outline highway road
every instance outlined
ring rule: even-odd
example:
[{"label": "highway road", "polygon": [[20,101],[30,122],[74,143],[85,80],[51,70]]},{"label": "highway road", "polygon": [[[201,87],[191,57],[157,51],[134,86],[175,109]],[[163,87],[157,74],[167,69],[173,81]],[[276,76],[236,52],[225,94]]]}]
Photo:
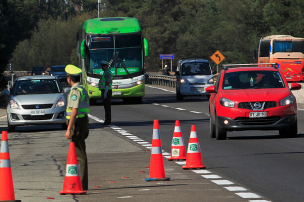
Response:
[{"label": "highway road", "polygon": [[[147,85],[146,91],[146,95],[143,100],[143,104],[137,105],[128,105],[124,104],[119,100],[113,100],[112,111],[112,123],[117,126],[151,143],[153,120],[158,119],[160,123],[160,131],[163,150],[170,151],[171,143],[174,127],[175,120],[180,120],[183,137],[186,145],[188,144],[191,125],[195,125],[199,139],[202,152],[204,165],[213,173],[233,182],[273,201],[281,202],[292,201],[304,201],[304,193],[302,189],[304,186],[304,140],[303,136],[304,132],[304,111],[300,110],[298,112],[299,133],[297,138],[280,138],[277,131],[258,131],[228,132],[228,139],[223,141],[218,141],[209,137],[209,125],[208,102],[204,97],[192,98],[186,98],[182,101],[176,101],[173,89],[163,90],[158,88],[165,88],[166,87],[152,86]],[[91,106],[91,114],[97,117],[104,118],[102,105]]]}]

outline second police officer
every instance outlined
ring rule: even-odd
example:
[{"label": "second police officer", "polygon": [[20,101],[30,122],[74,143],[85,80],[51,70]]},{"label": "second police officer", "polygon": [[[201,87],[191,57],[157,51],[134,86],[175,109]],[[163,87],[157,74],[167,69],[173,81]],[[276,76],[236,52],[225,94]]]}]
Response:
[{"label": "second police officer", "polygon": [[66,133],[65,137],[75,144],[77,158],[80,165],[81,178],[83,190],[88,190],[88,167],[87,160],[85,139],[89,136],[89,123],[88,114],[90,109],[89,102],[89,97],[87,92],[83,86],[79,84],[82,71],[81,69],[73,65],[67,65],[65,69],[67,76],[67,81],[71,88],[68,98],[66,113],[67,124],[68,124]]},{"label": "second police officer", "polygon": [[101,61],[101,65],[102,69],[104,72],[99,82],[99,90],[101,90],[101,94],[103,101],[105,113],[105,120],[103,125],[110,125],[111,123],[111,106],[112,88],[112,83],[113,77],[111,72],[109,68],[109,63],[105,61]]}]

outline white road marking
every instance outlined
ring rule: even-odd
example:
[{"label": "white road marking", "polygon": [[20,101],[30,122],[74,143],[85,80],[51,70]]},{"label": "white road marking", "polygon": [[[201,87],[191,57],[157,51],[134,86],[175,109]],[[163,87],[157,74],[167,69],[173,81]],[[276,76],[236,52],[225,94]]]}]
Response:
[{"label": "white road marking", "polygon": [[213,182],[218,185],[229,185],[234,184],[234,183],[228,180],[210,180]]},{"label": "white road marking", "polygon": [[191,170],[195,173],[200,174],[210,174],[211,172],[207,170]]},{"label": "white road marking", "polygon": [[186,163],[186,161],[177,161],[174,163],[181,165],[185,165]]},{"label": "white road marking", "polygon": [[0,118],[0,119],[5,118],[8,116],[6,115],[1,117]]},{"label": "white road marking", "polygon": [[248,190],[242,187],[232,186],[230,187],[223,187],[226,189],[230,191],[246,191]]},{"label": "white road marking", "polygon": [[257,198],[262,198],[258,195],[253,193],[247,192],[242,192],[238,193],[234,193],[243,198],[249,199],[247,198],[254,198],[252,199]]},{"label": "white road marking", "polygon": [[199,114],[203,112],[191,111],[189,112]]},{"label": "white road marking", "polygon": [[217,175],[200,175],[203,177],[207,179],[218,179],[223,178],[221,176]]},{"label": "white road marking", "polygon": [[187,109],[179,108],[174,108],[177,110],[181,110],[182,111]]}]

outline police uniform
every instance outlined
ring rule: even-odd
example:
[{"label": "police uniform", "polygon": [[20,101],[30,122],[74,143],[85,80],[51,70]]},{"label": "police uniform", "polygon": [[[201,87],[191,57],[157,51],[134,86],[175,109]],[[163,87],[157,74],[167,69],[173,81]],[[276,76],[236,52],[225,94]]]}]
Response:
[{"label": "police uniform", "polygon": [[[79,83],[75,83],[72,87],[68,97],[68,101],[66,111],[67,125],[70,118],[71,113],[73,108],[77,108],[78,110],[75,123],[72,127],[71,132],[71,136],[70,142],[74,142],[76,150],[77,158],[80,165],[81,177],[83,189],[86,190],[88,189],[88,170],[86,150],[85,140],[89,134],[89,122],[88,118],[89,108],[89,97],[87,92],[83,86],[79,85]],[[72,65],[68,65],[65,70],[71,76],[76,76],[81,74],[82,70]]]},{"label": "police uniform", "polygon": [[[111,72],[109,68],[104,72],[104,73],[101,78],[99,82],[99,91],[100,89],[102,93],[101,94],[103,101],[105,113],[105,120],[104,124],[109,125],[111,124],[111,106],[112,88],[112,83],[113,77]],[[104,95],[106,87],[106,83],[109,82],[109,88],[107,93],[107,97],[108,98],[104,99]],[[106,64],[108,63],[103,63],[100,65]]]}]

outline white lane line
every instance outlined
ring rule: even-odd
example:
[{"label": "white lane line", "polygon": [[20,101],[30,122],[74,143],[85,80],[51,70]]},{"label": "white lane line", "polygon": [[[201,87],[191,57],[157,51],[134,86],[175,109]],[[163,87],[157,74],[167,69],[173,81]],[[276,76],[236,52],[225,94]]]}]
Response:
[{"label": "white lane line", "polygon": [[243,198],[249,199],[250,198],[254,199],[257,198],[262,198],[258,195],[253,193],[247,192],[242,192],[238,193],[234,193]]},{"label": "white lane line", "polygon": [[179,165],[186,165],[186,161],[176,161],[175,163]]},{"label": "white lane line", "polygon": [[218,179],[223,178],[221,176],[217,175],[200,175],[203,177],[207,179]]},{"label": "white lane line", "polygon": [[167,152],[164,152],[161,154],[165,155],[169,155],[170,157],[171,154]]},{"label": "white lane line", "polygon": [[169,107],[171,106],[164,105],[160,105],[163,107]]},{"label": "white lane line", "polygon": [[195,173],[200,174],[210,174],[211,172],[207,170],[191,170]]},{"label": "white lane line", "polygon": [[161,105],[157,103],[152,103],[152,104],[158,106],[156,105]]},{"label": "white lane line", "polygon": [[223,187],[226,189],[230,191],[247,191],[247,189],[242,187],[232,186],[230,187]]},{"label": "white lane line", "polygon": [[189,112],[199,114],[203,112],[191,111]]},{"label": "white lane line", "polygon": [[230,185],[234,184],[234,183],[228,180],[210,180],[213,182],[218,185]]},{"label": "white lane line", "polygon": [[179,108],[174,108],[177,110],[181,110],[182,111],[187,109]]},{"label": "white lane line", "polygon": [[249,202],[270,202],[272,201],[264,200],[249,200]]},{"label": "white lane line", "polygon": [[150,142],[137,142],[140,144],[148,144]]}]

